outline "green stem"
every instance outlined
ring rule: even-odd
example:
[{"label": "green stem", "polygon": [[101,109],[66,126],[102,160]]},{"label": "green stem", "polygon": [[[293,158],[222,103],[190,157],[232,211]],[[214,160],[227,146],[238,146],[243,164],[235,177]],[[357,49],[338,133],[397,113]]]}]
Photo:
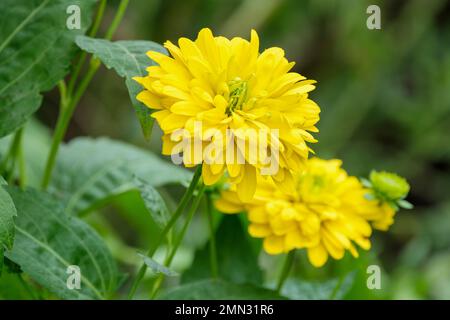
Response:
[{"label": "green stem", "polygon": [[288,276],[293,263],[295,254],[295,250],[291,250],[286,257],[278,282],[277,287],[276,289],[279,294]]},{"label": "green stem", "polygon": [[336,298],[337,294],[342,286],[343,283],[346,275],[341,275],[338,280],[335,287],[330,295],[329,300],[334,300]]},{"label": "green stem", "polygon": [[[157,249],[162,243],[173,226],[183,212],[193,195],[194,191],[197,186],[201,176],[202,167],[199,165],[196,170],[188,188],[184,194],[177,208],[171,218],[162,231],[159,237],[154,246],[150,246],[146,256],[152,257]],[[140,283],[144,276],[147,269],[147,264],[143,263],[140,268],[132,284],[130,291],[128,295],[128,300],[133,298]]]},{"label": "green stem", "polygon": [[[68,87],[68,95],[71,96],[73,92],[76,82],[78,78],[87,56],[87,53],[83,50],[73,72],[71,74],[70,81]],[[94,22],[89,32],[88,37],[94,37],[97,33],[99,28],[103,17],[106,6],[107,0],[102,0],[98,8]]]},{"label": "green stem", "polygon": [[[170,265],[181,243],[193,217],[196,212],[199,205],[201,201],[203,194],[205,190],[205,185],[201,183],[200,189],[199,187],[198,193],[192,205],[188,214],[185,222],[179,235],[175,241],[174,245],[169,254],[165,259],[164,264],[166,267],[170,267]],[[165,277],[164,274],[160,274],[156,280],[150,298],[153,299],[157,294]]]},{"label": "green stem", "polygon": [[23,278],[21,273],[17,273],[17,276],[19,281],[24,288],[31,297],[34,300],[38,300],[38,298],[35,294],[33,289],[31,287]]},{"label": "green stem", "polygon": [[215,237],[215,233],[213,217],[213,206],[212,202],[211,195],[212,194],[208,193],[206,195],[206,205],[207,209],[206,211],[208,219],[209,224],[210,236],[210,243],[209,247],[210,251],[210,260],[211,274],[213,278],[217,278],[218,276],[218,268],[216,244]]},{"label": "green stem", "polygon": [[[100,65],[100,61],[93,57],[90,62],[89,68],[74,94],[68,97],[63,97],[64,91],[61,91],[61,109],[58,118],[45,170],[41,185],[43,191],[47,188],[50,181],[56,158],[59,147],[64,137],[68,127],[68,125],[75,109]],[[123,16],[129,1],[130,0],[122,0],[119,5],[118,11],[117,11],[112,23],[108,29],[105,38],[110,39],[116,30]]]},{"label": "green stem", "polygon": [[121,22],[124,15],[129,2],[129,0],[121,0],[118,9],[114,18],[105,35],[105,39],[110,40],[111,40],[120,23]]}]

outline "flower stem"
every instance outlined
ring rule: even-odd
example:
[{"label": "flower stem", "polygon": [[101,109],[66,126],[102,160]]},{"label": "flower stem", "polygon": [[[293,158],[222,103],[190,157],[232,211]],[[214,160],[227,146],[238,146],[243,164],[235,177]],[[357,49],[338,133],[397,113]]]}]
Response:
[{"label": "flower stem", "polygon": [[[164,264],[166,267],[170,267],[170,265],[181,243],[193,217],[196,212],[202,198],[203,194],[205,190],[205,185],[201,183],[200,189],[199,187],[198,193],[189,211],[185,222],[179,235],[175,241],[174,245],[169,254],[165,259]],[[164,274],[160,274],[156,281],[155,281],[151,295],[151,299],[154,299],[158,292],[164,279]]]},{"label": "flower stem", "polygon": [[114,18],[106,33],[104,38],[108,40],[111,40],[120,23],[122,20],[129,2],[129,0],[121,0],[118,9]]},{"label": "flower stem", "polygon": [[210,251],[210,260],[211,274],[213,278],[217,278],[218,276],[218,265],[215,235],[213,216],[213,206],[212,202],[211,195],[210,193],[206,193],[206,205],[207,209],[206,211],[208,219],[209,224],[210,236],[210,243],[209,247]]},{"label": "flower stem", "polygon": [[[70,120],[76,107],[100,65],[100,61],[96,58],[92,58],[88,69],[84,77],[81,81],[74,94],[72,96],[72,92],[68,92],[71,96],[64,97],[65,90],[61,90],[60,86],[61,97],[60,114],[59,114],[50,150],[45,169],[41,185],[43,191],[47,188],[50,181],[56,158],[59,146],[63,139],[67,130]],[[106,33],[105,39],[111,39],[119,24],[122,19],[129,1],[130,0],[122,0],[119,5],[119,7],[113,20]]]},{"label": "flower stem", "polygon": [[341,288],[343,283],[346,276],[347,275],[341,275],[338,279],[336,285],[330,295],[329,300],[334,300],[336,298],[337,294]]},{"label": "flower stem", "polygon": [[276,289],[279,294],[288,276],[294,260],[295,250],[291,250],[286,257],[280,276],[279,281],[278,279],[277,289]]},{"label": "flower stem", "polygon": [[[152,257],[156,250],[160,246],[171,229],[175,223],[184,211],[188,203],[192,197],[195,190],[197,186],[201,176],[202,167],[199,165],[196,170],[188,188],[184,194],[177,208],[164,228],[154,246],[150,246],[146,256]],[[128,295],[128,299],[132,299],[140,283],[144,276],[147,269],[147,264],[143,263],[140,268],[132,284],[130,291]]]}]

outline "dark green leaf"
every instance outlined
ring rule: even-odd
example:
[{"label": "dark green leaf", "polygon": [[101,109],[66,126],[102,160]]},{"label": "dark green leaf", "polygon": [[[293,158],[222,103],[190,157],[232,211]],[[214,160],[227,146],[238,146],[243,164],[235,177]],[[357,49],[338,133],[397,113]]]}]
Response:
[{"label": "dark green leaf", "polygon": [[164,201],[161,196],[155,188],[148,184],[145,180],[135,177],[134,184],[138,189],[142,198],[147,209],[150,213],[153,219],[159,227],[163,228],[166,224],[168,222],[168,218],[170,214],[168,209]]},{"label": "dark green leaf", "polygon": [[301,279],[295,279],[291,278],[286,281],[281,292],[285,296],[291,299],[298,300],[326,300],[331,298],[336,299],[342,299],[351,288],[355,279],[355,273],[351,272],[341,279],[332,279],[325,281],[309,281]]},{"label": "dark green leaf", "polygon": [[[40,93],[51,89],[69,70],[71,60],[76,52],[76,47],[73,43],[75,37],[83,33],[89,27],[95,0],[1,0],[0,5],[0,10],[2,17],[0,32],[0,137],[4,136],[21,126],[41,106],[42,98]],[[66,25],[66,19],[70,16],[65,12],[70,4],[79,6],[81,13],[81,29],[69,30]]]},{"label": "dark green leaf", "polygon": [[0,175],[0,249],[0,262],[3,262],[3,249],[11,249],[13,245],[14,239],[14,218],[16,215],[16,209],[12,199],[8,193],[4,188],[6,183]]},{"label": "dark green leaf", "polygon": [[[104,138],[95,139],[85,138],[79,138],[61,147],[57,161],[55,173],[51,182],[50,191],[63,198],[66,203],[66,212],[71,213],[78,213],[87,211],[120,194],[134,190],[141,191],[135,182],[135,176],[142,180],[140,186],[159,186],[170,183],[180,183],[191,178],[191,172],[162,160],[152,153],[125,143]],[[144,200],[149,191],[144,189]]]},{"label": "dark green leaf", "polygon": [[[258,265],[258,255],[254,252],[246,232],[243,228],[242,224],[237,215],[226,215],[223,218],[216,232],[216,240],[219,278],[235,283],[246,283],[261,284],[263,280],[261,271]],[[190,282],[211,277],[209,241],[202,250],[197,251],[192,265],[183,275],[182,282]]]},{"label": "dark green leaf", "polygon": [[178,273],[162,265],[153,259],[152,258],[140,253],[138,253],[138,254],[143,260],[146,265],[156,274],[163,274],[167,276],[178,276]]},{"label": "dark green leaf", "polygon": [[[5,254],[10,259],[19,265],[25,273],[32,277],[35,281],[61,298],[70,299],[102,299],[107,297],[116,289],[118,274],[115,263],[103,241],[91,227],[77,218],[66,215],[61,204],[47,194],[30,189],[25,191],[12,187],[7,187],[8,191],[16,205],[18,216],[16,220],[16,237],[13,249]],[[81,275],[81,289],[71,289],[67,287],[68,273],[68,267],[73,265],[80,267]]]},{"label": "dark green leaf", "polygon": [[159,299],[178,300],[199,300],[203,299],[220,300],[252,300],[275,299],[285,299],[274,291],[252,285],[236,284],[231,283],[221,280],[204,280],[183,285],[182,285],[166,292]]},{"label": "dark green leaf", "polygon": [[104,65],[108,68],[112,68],[122,77],[126,78],[126,85],[129,91],[130,97],[142,127],[145,137],[149,137],[153,124],[153,120],[150,116],[151,110],[136,100],[135,96],[143,89],[131,79],[135,76],[143,76],[147,67],[156,64],[145,54],[151,50],[167,54],[166,49],[159,44],[149,41],[119,41],[113,42],[102,39],[96,39],[85,36],[79,36],[76,40],[77,45],[82,49],[92,54],[101,60]]}]

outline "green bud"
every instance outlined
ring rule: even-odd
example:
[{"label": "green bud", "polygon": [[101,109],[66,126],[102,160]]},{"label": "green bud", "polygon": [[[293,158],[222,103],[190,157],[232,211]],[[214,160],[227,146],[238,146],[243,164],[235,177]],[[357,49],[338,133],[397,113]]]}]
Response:
[{"label": "green bud", "polygon": [[382,200],[390,202],[396,202],[406,197],[410,189],[408,182],[403,178],[394,173],[391,173],[383,171],[379,172],[373,170],[370,175],[370,181],[371,187],[377,196]]}]

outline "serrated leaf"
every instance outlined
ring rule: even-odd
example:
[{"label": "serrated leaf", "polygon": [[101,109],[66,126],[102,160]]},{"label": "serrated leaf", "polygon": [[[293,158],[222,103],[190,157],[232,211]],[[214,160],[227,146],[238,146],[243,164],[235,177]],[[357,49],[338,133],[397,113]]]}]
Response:
[{"label": "serrated leaf", "polygon": [[3,187],[7,184],[1,175],[0,177],[0,250],[0,262],[3,262],[3,249],[11,249],[13,245],[14,239],[14,218],[16,215],[16,209],[12,199],[8,193]]},{"label": "serrated leaf", "polygon": [[88,211],[107,200],[116,196],[132,190],[141,191],[135,183],[135,177],[139,177],[145,185],[156,187],[170,183],[180,183],[191,178],[191,173],[187,170],[162,160],[150,152],[125,143],[104,138],[93,139],[89,138],[78,138],[73,140],[68,144],[62,146],[59,153],[55,171],[59,174],[53,175],[49,190],[63,199],[66,204],[66,211],[70,214],[77,214]]},{"label": "serrated leaf", "polygon": [[[253,252],[251,244],[239,218],[237,215],[225,215],[216,231],[216,239],[218,272],[220,278],[235,283],[246,283],[261,284],[263,281],[262,276],[262,272],[258,265],[258,258],[257,254]],[[202,249],[197,251],[193,262],[190,268],[183,274],[182,282],[190,282],[211,277],[209,242]]]},{"label": "serrated leaf", "polygon": [[139,253],[138,254],[143,260],[146,265],[156,274],[163,274],[167,276],[177,276],[180,275],[176,272],[159,263],[155,260],[143,254]]},{"label": "serrated leaf", "polygon": [[140,122],[145,137],[149,137],[153,124],[153,118],[150,118],[151,110],[141,103],[136,100],[136,95],[143,89],[131,78],[135,76],[143,76],[147,67],[156,64],[145,54],[151,50],[167,54],[167,50],[162,46],[156,43],[150,41],[134,40],[119,41],[113,42],[107,40],[91,38],[86,36],[78,36],[76,40],[77,45],[82,49],[92,54],[101,60],[104,65],[109,69],[113,68],[120,76],[125,78],[127,87],[136,113]]},{"label": "serrated leaf", "polygon": [[195,282],[179,286],[164,293],[159,299],[176,300],[200,300],[204,299],[213,300],[245,300],[286,299],[274,291],[252,285],[239,284],[235,284],[220,280],[204,280]]},{"label": "serrated leaf", "polygon": [[[0,32],[0,102],[0,137],[4,136],[23,125],[27,120],[41,105],[42,97],[40,93],[50,90],[69,70],[71,60],[76,52],[76,47],[73,43],[75,37],[85,32],[90,23],[95,0],[1,0],[0,5],[0,10],[2,17]],[[67,14],[66,10],[69,5],[77,5],[81,12],[81,29],[69,30],[66,25]]]},{"label": "serrated leaf", "polygon": [[[116,288],[118,276],[117,268],[109,251],[99,236],[89,225],[75,217],[71,217],[65,214],[61,203],[45,193],[30,189],[23,191],[14,187],[7,187],[8,191],[16,205],[18,216],[16,220],[16,237],[13,249],[4,255],[22,267],[20,268],[38,283],[60,297],[66,299],[102,299],[108,297]],[[70,265],[79,266],[81,273],[81,289],[68,289],[67,282],[69,275],[67,271]]]}]

